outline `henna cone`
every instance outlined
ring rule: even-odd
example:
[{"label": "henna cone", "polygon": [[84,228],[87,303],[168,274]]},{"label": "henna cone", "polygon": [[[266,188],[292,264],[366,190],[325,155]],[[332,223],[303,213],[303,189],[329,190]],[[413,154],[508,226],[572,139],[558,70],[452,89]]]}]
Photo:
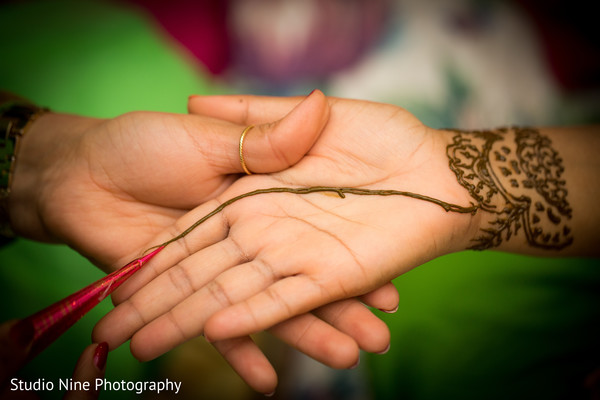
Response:
[{"label": "henna cone", "polygon": [[165,247],[161,246],[149,253],[127,264],[127,265],[65,298],[26,318],[34,327],[35,333],[29,355],[30,360],[36,356],[65,332],[76,322],[116,289],[153,257]]}]

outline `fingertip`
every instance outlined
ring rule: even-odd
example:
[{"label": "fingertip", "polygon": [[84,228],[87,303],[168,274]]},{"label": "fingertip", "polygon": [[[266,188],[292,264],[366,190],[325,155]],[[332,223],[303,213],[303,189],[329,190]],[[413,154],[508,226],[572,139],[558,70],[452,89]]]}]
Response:
[{"label": "fingertip", "polygon": [[288,115],[289,116],[295,113],[300,115],[301,118],[305,118],[304,113],[310,113],[318,116],[317,120],[318,120],[322,126],[328,120],[330,109],[327,99],[323,92],[318,89],[315,89],[307,96],[295,107],[292,110]]},{"label": "fingertip", "polygon": [[378,331],[375,337],[371,340],[370,345],[365,345],[365,351],[367,351],[378,354],[385,354],[389,350],[391,343],[391,334],[386,324],[382,323],[381,327]]},{"label": "fingertip", "polygon": [[149,323],[142,328],[136,331],[131,337],[129,345],[131,354],[138,360],[142,362],[150,361],[166,353],[199,334],[194,334],[184,335],[179,326],[175,323],[165,322],[171,320],[158,319]]},{"label": "fingertip", "polygon": [[334,303],[317,310],[316,314],[336,328],[350,337],[358,344],[359,348],[367,352],[376,353],[383,351],[389,345],[391,336],[388,326],[364,305],[355,300],[345,300],[345,301]]},{"label": "fingertip", "polygon": [[211,343],[222,355],[240,377],[255,391],[267,395],[275,392],[278,382],[278,378],[274,368],[260,349],[249,336],[245,336]]},{"label": "fingertip", "polygon": [[92,342],[97,343],[107,342],[109,349],[115,349],[129,339],[130,334],[127,330],[128,323],[126,317],[121,315],[121,310],[123,309],[117,307],[100,319],[96,324],[92,330]]},{"label": "fingertip", "polygon": [[153,352],[149,351],[148,346],[143,346],[139,344],[139,340],[136,339],[135,335],[131,340],[129,345],[131,354],[134,358],[140,362],[147,362],[152,360],[157,357]]},{"label": "fingertip", "polygon": [[126,281],[125,283],[114,291],[110,296],[113,306],[116,307],[118,306],[125,301],[131,296],[132,291],[128,290],[128,286]]},{"label": "fingertip", "polygon": [[368,329],[363,327],[358,327],[355,336],[362,350],[372,353],[381,353],[390,345],[391,335],[389,328],[385,323],[371,313],[372,319],[368,325]]},{"label": "fingertip", "polygon": [[194,94],[188,96],[187,109],[189,114],[202,114],[202,99],[206,97],[208,97],[200,95]]},{"label": "fingertip", "polygon": [[387,353],[387,351],[388,353],[391,347],[391,343],[388,343],[388,344],[383,350],[376,352],[376,354],[383,355]]},{"label": "fingertip", "polygon": [[74,369],[72,377],[72,382],[87,382],[87,387],[72,386],[71,390],[66,392],[63,398],[64,400],[85,399],[98,399],[99,393],[94,383],[97,379],[101,379],[105,376],[105,372],[108,355],[108,347],[106,343],[92,343],[84,349],[79,358]]},{"label": "fingertip", "polygon": [[103,373],[106,365],[108,354],[109,348],[108,343],[104,342],[100,342],[96,347],[94,351],[93,359],[93,363],[95,367],[96,367],[98,371]]},{"label": "fingertip", "polygon": [[93,343],[106,343],[109,348],[113,349],[119,346],[113,345],[108,331],[105,328],[107,325],[103,323],[103,319],[101,319],[94,327],[92,330],[91,339]]},{"label": "fingertip", "polygon": [[397,312],[399,308],[399,305],[395,305],[397,306],[392,309],[378,309],[381,311],[388,314],[393,314]]},{"label": "fingertip", "polygon": [[228,336],[229,325],[228,323],[229,319],[227,316],[223,317],[221,311],[218,311],[209,317],[205,323],[203,332],[205,338],[209,343],[213,343],[222,340],[228,339],[231,336]]},{"label": "fingertip", "polygon": [[256,368],[251,368],[246,375],[242,377],[252,389],[259,393],[263,393],[267,396],[272,396],[277,388],[278,382],[278,378],[276,373],[272,366],[269,363],[267,368],[263,365],[257,365]]},{"label": "fingertip", "polygon": [[316,141],[323,130],[329,118],[329,105],[325,96],[321,91],[315,90],[298,104],[286,115],[276,122],[257,125],[255,133],[251,135],[247,143],[246,161],[253,172],[264,173],[281,171],[294,165],[306,155]]},{"label": "fingertip", "polygon": [[350,369],[357,365],[360,359],[360,349],[356,341],[349,337],[346,337],[345,339],[330,343],[329,344],[330,349],[329,350],[330,354],[328,358],[329,362],[328,365],[333,368],[340,369]]},{"label": "fingertip", "polygon": [[361,301],[368,306],[375,308],[387,313],[393,313],[397,311],[399,304],[399,294],[397,289],[391,281],[382,286],[362,296],[361,297]]}]

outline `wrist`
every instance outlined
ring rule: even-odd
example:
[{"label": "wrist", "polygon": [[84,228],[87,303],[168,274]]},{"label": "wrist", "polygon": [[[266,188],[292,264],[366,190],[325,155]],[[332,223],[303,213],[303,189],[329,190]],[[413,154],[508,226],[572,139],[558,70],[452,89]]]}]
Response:
[{"label": "wrist", "polygon": [[29,128],[36,118],[48,111],[47,109],[38,107],[19,97],[6,92],[0,92],[0,234],[1,244],[14,238],[15,234],[12,228],[9,211],[9,201],[13,184],[13,179],[15,167],[22,140]]},{"label": "wrist", "polygon": [[41,241],[56,241],[55,235],[45,222],[47,213],[52,203],[63,202],[67,199],[53,197],[53,189],[63,184],[67,184],[69,171],[74,171],[78,167],[76,163],[71,168],[67,166],[75,159],[78,140],[86,129],[98,120],[89,118],[53,113],[46,113],[32,122],[27,133],[22,138],[18,154],[18,161],[15,165],[11,193],[7,202],[8,214],[12,229],[18,235]]},{"label": "wrist", "polygon": [[543,252],[549,250],[560,250],[571,245],[573,240],[572,229],[572,208],[568,200],[564,177],[563,161],[549,139],[536,129],[516,127],[477,131],[451,131],[452,141],[447,150],[450,167],[459,183],[469,194],[479,209],[478,231],[471,241],[469,248],[479,250],[494,248],[520,252]]},{"label": "wrist", "polygon": [[452,165],[452,157],[451,150],[455,142],[456,133],[454,131],[445,129],[430,129],[438,143],[434,153],[438,156],[439,170],[435,173],[440,179],[439,187],[443,188],[444,194],[439,194],[449,199],[462,206],[474,206],[478,207],[476,212],[472,214],[456,214],[448,213],[448,218],[453,218],[451,231],[447,253],[456,252],[464,250],[472,247],[474,241],[479,235],[485,219],[484,215],[479,208],[479,205],[468,189],[462,183]]}]

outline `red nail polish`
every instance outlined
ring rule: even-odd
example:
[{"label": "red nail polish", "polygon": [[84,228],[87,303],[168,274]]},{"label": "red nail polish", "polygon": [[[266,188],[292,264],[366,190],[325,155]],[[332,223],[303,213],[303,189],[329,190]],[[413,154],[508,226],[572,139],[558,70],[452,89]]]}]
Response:
[{"label": "red nail polish", "polygon": [[93,358],[93,362],[99,371],[103,371],[106,364],[108,353],[108,345],[106,342],[102,342],[96,347]]},{"label": "red nail polish", "polygon": [[28,347],[33,341],[35,334],[35,329],[32,323],[29,319],[24,319],[19,321],[11,327],[9,334],[10,339],[12,343],[19,347],[24,349]]}]

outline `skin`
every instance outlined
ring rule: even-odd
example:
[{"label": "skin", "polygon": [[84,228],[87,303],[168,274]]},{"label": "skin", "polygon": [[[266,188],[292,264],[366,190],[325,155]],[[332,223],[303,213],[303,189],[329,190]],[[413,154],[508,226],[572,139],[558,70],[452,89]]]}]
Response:
[{"label": "skin", "polygon": [[[19,235],[42,241],[56,241],[66,243],[108,270],[117,268],[133,258],[152,237],[172,224],[188,210],[221,194],[242,172],[237,156],[238,139],[243,126],[209,117],[145,112],[133,112],[113,119],[104,120],[54,113],[43,115],[31,127],[22,139],[15,170],[9,205],[10,218],[13,228]],[[246,144],[248,151],[255,155],[254,164],[258,171],[275,171],[287,168],[299,160],[315,141],[327,117],[327,110],[315,108],[314,102],[308,101],[282,120],[260,128]],[[313,115],[307,121],[298,121],[298,111]],[[114,236],[114,226],[119,226],[119,237]]]},{"label": "skin", "polygon": [[[470,247],[497,216],[482,209],[474,215],[450,213],[433,204],[407,197],[347,196],[343,199],[318,193],[303,195],[272,193],[244,199],[228,206],[217,216],[163,250],[152,268],[137,276],[118,294],[120,305],[96,326],[94,337],[118,345],[131,337],[131,350],[139,359],[150,359],[197,335],[204,334],[209,342],[242,337],[252,333],[278,326],[284,321],[331,303],[363,294],[433,258]],[[467,207],[478,202],[449,167],[448,150],[458,132],[429,129],[404,109],[389,105],[332,98],[328,100],[331,110],[328,122],[316,143],[299,163],[284,171],[267,175],[253,175],[237,181],[214,201],[200,206],[178,220],[175,229],[158,235],[147,246],[156,245],[171,239],[224,202],[244,193],[263,188],[327,186],[406,190]],[[599,216],[591,202],[600,192],[599,184],[593,177],[599,166],[594,155],[599,147],[597,130],[570,130],[569,141],[560,130],[545,129],[541,132],[560,144],[572,213],[572,234],[576,239],[571,246],[550,250],[534,247],[520,234],[498,244],[498,249],[529,254],[558,255],[590,254],[595,251],[590,239],[597,231]],[[243,125],[260,123],[291,108],[301,100],[244,96],[192,98],[189,110],[202,115],[225,119]],[[264,392],[275,388],[275,382],[266,380],[261,383]],[[587,185],[569,184],[583,178]]]},{"label": "skin", "polygon": [[[21,140],[8,207],[12,227],[18,235],[35,240],[66,243],[107,271],[114,270],[140,255],[157,234],[174,229],[178,220],[198,204],[210,204],[239,178],[242,170],[238,157],[239,136],[245,125],[208,116],[135,112],[105,120],[55,113],[44,114],[35,121]],[[291,319],[272,330],[276,336],[313,356],[327,359],[334,366],[350,366],[356,363],[360,347],[372,351],[383,351],[389,344],[389,332],[386,326],[359,301],[378,309],[393,310],[398,306],[398,295],[392,284],[383,282],[380,288],[362,297],[331,304],[320,310],[321,319],[312,314]],[[317,92],[295,107],[257,125],[245,142],[246,160],[255,172],[271,172],[287,168],[299,161],[316,140],[329,116],[329,109],[322,94]],[[262,353],[249,338],[214,342],[216,347],[240,374],[260,391],[276,382],[275,372]],[[223,234],[216,229],[210,240],[219,240]],[[152,270],[154,263],[150,262],[145,268]],[[117,304],[124,295],[116,295]]]},{"label": "skin", "polygon": [[[37,399],[38,397],[34,392],[27,392],[11,391],[11,386],[10,382],[11,378],[15,376],[19,368],[25,364],[28,358],[28,353],[31,347],[31,340],[26,340],[33,338],[33,327],[29,328],[29,336],[26,329],[14,329],[18,321],[8,321],[0,325],[0,396],[6,396],[11,398],[17,394],[19,399]],[[82,352],[76,364],[72,377],[73,381],[81,382],[85,381],[92,382],[91,387],[93,387],[93,382],[98,378],[104,378],[106,359],[100,361],[97,352],[99,344],[93,343],[86,347]],[[94,390],[85,391],[73,391],[65,392],[63,399],[68,400],[90,400],[98,398],[99,393]]]},{"label": "skin", "polygon": [[[464,237],[463,230],[469,230],[475,217],[448,213],[436,205],[409,198],[376,199],[349,195],[345,199],[316,193],[300,197],[290,194],[276,194],[245,199],[231,206],[180,241],[174,242],[157,255],[153,268],[144,271],[120,290],[116,297],[120,305],[97,326],[93,336],[116,346],[130,338],[133,355],[143,360],[154,358],[186,340],[203,333],[212,341],[219,342],[206,328],[227,306],[250,298],[255,292],[274,284],[277,299],[285,302],[290,297],[280,295],[290,289],[302,307],[287,310],[285,305],[277,311],[271,305],[257,313],[262,306],[253,309],[249,316],[241,316],[247,309],[230,314],[242,329],[247,329],[254,316],[266,328],[279,329],[286,313],[303,316],[320,315],[322,305],[347,299],[353,291],[358,297],[370,291],[355,286],[356,274],[369,286],[380,287],[398,273],[392,269],[399,263],[396,252],[389,252],[390,257],[379,257],[389,248],[403,242],[426,247],[419,252],[445,253],[449,245],[443,236]],[[452,179],[430,181],[426,190],[419,185],[430,175],[452,176],[445,162],[431,162],[431,150],[443,152],[447,142],[431,135],[430,130],[403,109],[359,102],[343,102],[331,101],[331,117],[319,140],[304,159],[287,171],[270,175],[254,175],[240,179],[215,201],[201,206],[179,220],[176,225],[179,233],[225,200],[254,189],[281,186],[311,186],[321,184],[409,190],[445,200],[454,204],[470,206],[468,194]],[[267,104],[270,111],[263,115],[236,99],[224,99],[222,116],[229,115],[231,121],[243,124],[259,124],[289,110],[299,99]],[[428,236],[434,228],[443,230],[439,240],[414,240],[413,234],[389,218],[395,209],[405,209],[413,215],[428,215],[419,234]],[[375,270],[360,272],[362,267],[373,261],[359,260],[359,253],[369,254],[374,246],[378,248],[376,265],[390,269],[385,273]],[[320,360],[331,366],[352,366],[358,358],[337,361],[326,352],[321,352]],[[251,378],[246,380],[254,387],[260,386],[265,394],[275,389],[276,380],[266,378],[258,386]],[[172,230],[156,237],[148,246],[156,245],[176,235]],[[327,226],[314,225],[324,217],[335,227],[331,235]],[[378,142],[361,140],[363,135],[378,135],[382,140]],[[310,298],[322,290],[326,297],[315,302]],[[412,266],[425,262],[424,256],[409,260]],[[307,267],[316,278],[311,284],[308,270],[300,271],[295,267]],[[375,131],[371,130],[379,120],[387,121]],[[397,136],[398,125],[404,127],[405,136]],[[276,255],[263,261],[261,252]],[[280,276],[269,276],[268,271],[278,269]],[[216,231],[221,237],[220,241],[211,240]],[[210,113],[214,111],[195,108],[193,111]],[[339,230],[345,231],[349,237],[339,237]],[[330,342],[324,332],[320,340]],[[241,248],[235,243],[252,243]],[[251,332],[262,330],[255,325]],[[234,333],[229,337],[246,337]],[[251,171],[256,168],[248,161]],[[341,138],[339,132],[349,133]]]}]

